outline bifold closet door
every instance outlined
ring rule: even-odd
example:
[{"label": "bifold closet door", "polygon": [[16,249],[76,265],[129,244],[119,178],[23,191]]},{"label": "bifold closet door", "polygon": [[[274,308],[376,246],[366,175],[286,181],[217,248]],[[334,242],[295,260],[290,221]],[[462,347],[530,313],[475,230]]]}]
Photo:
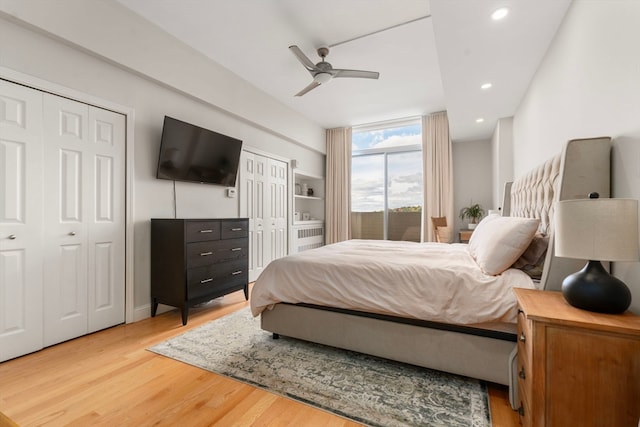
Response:
[{"label": "bifold closet door", "polygon": [[124,141],[125,129],[124,116],[46,93],[44,99],[44,198],[44,346],[50,345],[123,322],[124,318]]},{"label": "bifold closet door", "polygon": [[43,168],[42,137],[42,93],[38,91],[0,80],[0,362],[15,357],[38,350],[42,347],[43,332],[42,269],[42,215],[43,207],[42,196]]},{"label": "bifold closet door", "polygon": [[287,215],[288,183],[287,176],[288,166],[286,162],[244,151],[241,158],[240,181],[240,216],[249,218],[249,281],[255,281],[270,261],[288,254],[288,226]]}]

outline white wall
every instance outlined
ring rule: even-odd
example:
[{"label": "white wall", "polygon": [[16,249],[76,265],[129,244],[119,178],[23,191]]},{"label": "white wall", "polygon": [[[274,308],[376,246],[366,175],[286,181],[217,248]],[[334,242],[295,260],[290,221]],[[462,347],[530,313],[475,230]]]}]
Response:
[{"label": "white wall", "polygon": [[[514,117],[514,172],[516,178],[543,161],[558,153],[566,140],[583,137],[610,136],[614,138],[612,153],[612,196],[640,199],[640,56],[639,52],[640,30],[640,2],[635,0],[601,1],[574,0],[545,58]],[[631,288],[633,297],[632,310],[640,314],[640,262],[630,263],[615,263],[613,272]]]},{"label": "white wall", "polygon": [[456,218],[454,226],[455,241],[458,241],[457,229],[466,228],[467,220],[462,221],[459,217],[460,210],[472,204],[479,203],[485,211],[485,215],[488,210],[494,208],[492,202],[492,153],[490,140],[482,140],[478,141],[453,141],[452,146],[454,177],[454,213]]},{"label": "white wall", "polygon": [[[321,174],[324,169],[324,129],[269,99],[262,93],[240,80],[236,82],[228,75],[221,75],[219,80],[187,71],[193,68],[209,66],[191,52],[181,56],[181,66],[189,83],[188,87],[177,88],[172,84],[177,76],[167,76],[168,82],[159,81],[160,76],[150,77],[134,70],[140,57],[156,64],[160,52],[139,50],[137,59],[129,58],[134,66],[128,67],[45,32],[35,29],[21,21],[0,12],[0,32],[1,66],[114,103],[134,109],[134,139],[126,142],[134,147],[133,181],[134,263],[134,304],[137,310],[136,318],[148,315],[150,252],[149,219],[153,217],[174,217],[173,182],[155,179],[163,116],[168,115],[244,140],[244,145],[286,159],[299,159],[312,172]],[[74,43],[84,35],[89,39],[94,39],[101,49],[129,51],[130,47],[118,44],[129,40],[134,46],[141,40],[154,46],[155,32],[145,33],[143,22],[129,28],[123,23],[111,26],[114,46],[97,36],[92,27],[97,21],[84,22],[84,14],[79,15],[66,6],[72,4],[87,14],[86,5],[96,6],[91,16],[101,19],[100,13],[105,13],[107,22],[117,24],[119,8],[115,8],[115,14],[108,14],[103,10],[109,3],[95,0],[65,1],[51,2],[22,2],[2,1],[0,11],[16,7],[20,18],[58,30],[66,24],[73,27]],[[230,199],[224,196],[224,187],[191,183],[176,183],[179,217],[234,217],[238,215],[238,198]],[[24,10],[17,6],[24,3],[43,7]],[[216,101],[226,102],[233,97],[233,105],[222,108]],[[258,117],[262,109],[266,118]],[[197,89],[202,88],[204,95]]]}]

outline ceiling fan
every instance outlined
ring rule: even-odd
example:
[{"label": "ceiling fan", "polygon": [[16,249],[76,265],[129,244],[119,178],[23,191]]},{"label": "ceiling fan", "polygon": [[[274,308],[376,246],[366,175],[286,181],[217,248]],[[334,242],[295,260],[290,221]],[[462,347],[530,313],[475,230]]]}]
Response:
[{"label": "ceiling fan", "polygon": [[379,79],[379,72],[357,70],[339,69],[334,69],[331,64],[325,61],[325,57],[329,54],[329,48],[325,47],[321,47],[316,51],[322,60],[315,65],[296,45],[289,46],[289,48],[311,75],[314,81],[294,96],[301,96],[322,84],[328,83],[331,79],[341,77]]}]

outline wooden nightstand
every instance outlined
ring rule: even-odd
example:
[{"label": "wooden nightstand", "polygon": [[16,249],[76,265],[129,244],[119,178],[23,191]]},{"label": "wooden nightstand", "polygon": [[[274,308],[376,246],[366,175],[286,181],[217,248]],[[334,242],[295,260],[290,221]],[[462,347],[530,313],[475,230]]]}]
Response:
[{"label": "wooden nightstand", "polygon": [[640,317],[628,312],[620,315],[600,314],[574,308],[567,303],[560,292],[514,289],[519,304],[518,325],[518,388],[520,404],[519,410],[523,426],[623,426],[636,427],[640,418]]},{"label": "wooden nightstand", "polygon": [[459,230],[459,239],[460,243],[468,243],[470,239],[472,234],[473,234],[473,230],[466,229],[463,229]]}]

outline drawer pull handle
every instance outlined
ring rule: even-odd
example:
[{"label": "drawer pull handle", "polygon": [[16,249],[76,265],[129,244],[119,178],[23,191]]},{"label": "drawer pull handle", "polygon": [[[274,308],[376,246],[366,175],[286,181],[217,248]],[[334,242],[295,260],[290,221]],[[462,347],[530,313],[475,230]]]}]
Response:
[{"label": "drawer pull handle", "polygon": [[522,342],[526,342],[526,337],[523,332],[522,334],[521,332],[519,339]]},{"label": "drawer pull handle", "polygon": [[200,283],[202,284],[207,283],[213,281],[213,279],[212,278],[208,278],[208,279],[201,280]]},{"label": "drawer pull handle", "polygon": [[518,375],[521,379],[525,379],[526,377],[524,367],[522,367],[518,374]]},{"label": "drawer pull handle", "polygon": [[240,251],[243,249],[240,247],[236,248],[232,248],[231,251]]},{"label": "drawer pull handle", "polygon": [[237,271],[230,273],[233,275],[238,275],[243,273],[243,271],[239,270],[241,271]]},{"label": "drawer pull handle", "polygon": [[211,233],[214,231],[211,229],[203,229],[205,230],[201,230],[198,232],[203,233]]},{"label": "drawer pull handle", "polygon": [[200,253],[200,256],[208,256],[213,254],[214,253],[210,251],[208,252],[204,252]]},{"label": "drawer pull handle", "polygon": [[17,237],[16,235],[12,234],[7,237],[11,240],[15,240]]},{"label": "drawer pull handle", "polygon": [[230,230],[234,232],[238,231],[242,231],[242,228],[233,228]]}]

